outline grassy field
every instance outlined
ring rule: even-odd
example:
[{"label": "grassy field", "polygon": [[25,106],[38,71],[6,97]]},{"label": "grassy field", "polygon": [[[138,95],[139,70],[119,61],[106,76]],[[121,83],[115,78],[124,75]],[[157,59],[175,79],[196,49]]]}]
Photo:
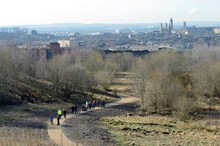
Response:
[{"label": "grassy field", "polygon": [[[152,115],[142,116],[138,116],[135,112],[130,116],[120,116],[106,117],[101,120],[102,124],[108,127],[108,131],[115,142],[120,146],[126,146],[130,145],[137,146],[220,146],[220,106],[216,105],[199,104],[196,116],[184,121],[171,116]],[[70,112],[71,103],[62,102],[50,104],[46,103],[42,104],[27,104],[16,106],[8,106],[0,108],[0,146],[56,146],[49,138],[47,131],[47,125],[49,121],[49,116],[52,112],[55,116],[57,110],[65,108]],[[118,74],[118,77],[110,87],[112,91],[117,90],[117,92],[127,93],[131,93],[132,75],[126,78],[127,74]],[[88,93],[92,95],[85,100],[86,101],[95,98],[109,102],[114,102],[120,100],[111,96],[95,93]],[[114,95],[114,92],[110,93]]]},{"label": "grassy field", "polygon": [[[198,106],[197,113],[193,115],[188,119],[183,121],[179,119],[172,116],[151,115],[143,116],[138,116],[134,111],[133,116],[120,116],[103,118],[102,123],[107,126],[111,136],[118,145],[123,146],[133,145],[136,146],[184,146],[220,146],[220,106],[213,105],[209,105],[205,102],[201,102]],[[132,75],[118,74],[114,81],[114,84],[109,87],[113,90],[117,88],[119,92],[128,93],[131,91],[132,79]],[[128,78],[125,76],[129,76]]]},{"label": "grassy field", "polygon": [[[8,106],[0,108],[0,146],[55,146],[55,145],[50,139],[47,133],[47,127],[49,120],[50,113],[51,114],[56,115],[57,108],[58,109],[60,109],[69,107],[72,105],[69,103],[59,103],[47,104],[43,103],[41,104],[29,104],[14,106]],[[70,111],[69,109],[66,110]]]},{"label": "grassy field", "polygon": [[119,73],[115,74],[115,76],[111,84],[112,85],[109,85],[108,89],[112,91],[116,91],[118,93],[131,93],[132,91],[132,85],[134,84],[133,75],[134,74],[128,73],[124,72],[126,73]]},{"label": "grassy field", "polygon": [[102,123],[107,126],[111,135],[118,145],[123,146],[131,145],[140,146],[151,146],[160,145],[173,146],[177,145],[182,146],[195,146],[199,145],[210,146],[220,146],[220,105],[209,105],[205,103],[200,103],[197,106],[197,111],[195,115],[190,116],[190,118],[186,120],[182,121],[181,119],[171,116],[152,115],[142,116],[138,116],[134,111],[133,116],[120,116],[103,118]]},{"label": "grassy field", "polygon": [[43,129],[26,128],[22,127],[12,127],[5,126],[0,128],[1,132],[0,137],[1,135],[0,142],[0,146],[56,146],[49,138],[47,135],[47,131]]},{"label": "grassy field", "polygon": [[148,116],[144,117],[136,116],[123,116],[121,117],[113,117],[105,118],[101,121],[109,127],[111,135],[116,142],[121,146],[133,145],[140,146],[148,146],[163,145],[172,146],[176,145],[187,146],[195,146],[200,145],[211,146],[215,146],[220,145],[220,121],[217,120],[218,123],[209,126],[206,124],[210,124],[210,120],[191,121],[183,122],[175,118],[170,117],[156,116]]}]

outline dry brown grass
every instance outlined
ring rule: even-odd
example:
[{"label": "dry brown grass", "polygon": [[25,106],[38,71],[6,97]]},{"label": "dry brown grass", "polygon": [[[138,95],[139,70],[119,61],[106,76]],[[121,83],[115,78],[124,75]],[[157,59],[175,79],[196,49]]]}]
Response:
[{"label": "dry brown grass", "polygon": [[28,104],[24,105],[12,106],[2,107],[0,110],[0,146],[56,146],[50,139],[47,132],[47,124],[49,120],[49,116],[52,112],[55,116],[57,109],[70,106],[70,104],[68,103],[63,103],[45,104],[41,103],[43,104]]},{"label": "dry brown grass", "polygon": [[120,99],[110,96],[99,94],[93,94],[93,98],[94,98],[107,101],[108,102],[115,102],[119,100],[120,100]]},{"label": "dry brown grass", "polygon": [[127,85],[111,85],[110,87],[109,85],[109,90],[114,91],[116,91],[120,93],[126,93],[131,92],[132,88],[131,86]]},{"label": "dry brown grass", "polygon": [[[138,146],[147,146],[164,145],[169,146],[180,145],[191,146],[200,145],[215,146],[219,145],[220,141],[219,137],[220,135],[219,127],[220,121],[211,120],[209,121],[203,120],[199,120],[194,121],[190,120],[186,122],[184,122],[178,119],[173,117],[154,115],[150,115],[145,117],[135,116],[129,116],[113,117],[105,118],[102,120],[104,124],[108,126],[113,137],[116,142],[121,146],[133,145]],[[215,124],[211,126],[206,125],[211,122],[214,122]]]},{"label": "dry brown grass", "polygon": [[4,126],[0,128],[1,133],[0,134],[0,146],[56,146],[49,138],[47,135],[47,130],[45,129],[24,128],[16,127],[12,127]]}]

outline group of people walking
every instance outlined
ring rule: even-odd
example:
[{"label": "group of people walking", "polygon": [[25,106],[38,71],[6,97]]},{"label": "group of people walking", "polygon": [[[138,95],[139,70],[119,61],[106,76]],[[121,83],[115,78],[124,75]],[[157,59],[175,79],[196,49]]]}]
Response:
[{"label": "group of people walking", "polygon": [[[57,125],[60,125],[60,120],[62,116],[65,118],[66,118],[67,111],[64,109],[62,110],[60,109],[58,110],[56,115],[58,115],[56,117],[57,121]],[[71,112],[72,114],[76,114],[77,112],[77,106],[75,105],[74,104],[71,108]],[[53,114],[51,114],[50,117],[50,121],[51,125],[55,124],[53,122]]]},{"label": "group of people walking", "polygon": [[105,107],[105,101],[97,99],[97,100],[90,101],[85,103],[86,104],[82,104],[82,111],[87,111],[89,108],[91,111],[92,108],[99,107]]},{"label": "group of people walking", "polygon": [[[86,102],[85,104],[82,104],[82,109],[80,110],[84,111],[87,111],[89,109],[91,110],[92,108],[99,107],[105,107],[105,101],[101,100],[97,100],[99,99],[95,100],[94,100],[90,102]],[[59,109],[57,112],[56,117],[57,121],[57,125],[60,125],[60,120],[62,116],[65,118],[66,118],[67,111],[64,108],[63,110]],[[71,108],[71,112],[72,114],[76,114],[77,112],[77,105],[73,105]],[[51,114],[50,117],[50,123],[53,124],[53,114]]]}]

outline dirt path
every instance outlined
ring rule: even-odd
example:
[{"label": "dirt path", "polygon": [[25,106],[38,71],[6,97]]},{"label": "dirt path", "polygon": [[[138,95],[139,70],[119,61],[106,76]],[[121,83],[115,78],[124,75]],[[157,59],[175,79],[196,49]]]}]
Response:
[{"label": "dirt path", "polygon": [[[74,115],[68,114],[66,119],[62,118],[60,121],[61,126],[53,125],[49,125],[48,128],[48,134],[51,140],[55,143],[60,146],[82,146],[82,144],[74,142],[67,138],[63,132],[62,131],[61,127],[64,126],[63,124],[65,120],[74,116],[78,116],[76,115]],[[112,103],[106,104],[106,107],[109,107],[116,106],[124,104],[131,103],[138,101],[139,99],[128,95],[120,94],[121,99],[119,101]],[[95,108],[97,109],[93,109],[95,110],[99,110],[101,108]],[[80,112],[79,114],[86,113],[84,112]]]}]

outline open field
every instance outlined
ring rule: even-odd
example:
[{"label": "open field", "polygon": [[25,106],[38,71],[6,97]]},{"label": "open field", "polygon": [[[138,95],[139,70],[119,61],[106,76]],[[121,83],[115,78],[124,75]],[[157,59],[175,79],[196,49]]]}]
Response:
[{"label": "open field", "polygon": [[[79,142],[85,145],[104,146],[126,146],[130,145],[143,146],[153,146],[157,145],[176,146],[195,146],[199,145],[210,146],[220,146],[220,109],[219,105],[210,105],[200,102],[196,111],[189,119],[185,119],[182,121],[176,117],[168,115],[167,116],[155,115],[139,116],[136,112],[137,104],[118,106],[97,111],[93,111],[68,119],[62,128],[67,137],[72,140]],[[56,146],[49,138],[47,131],[49,116],[52,113],[56,113],[57,109],[61,109],[64,108],[70,110],[71,103],[64,103],[44,104],[26,104],[18,106],[7,106],[3,108],[0,108],[0,146],[34,146],[42,145]],[[109,102],[114,102],[119,100],[119,98],[115,98],[114,90],[117,90],[117,95],[124,95],[119,92],[129,94],[131,93],[132,75],[126,76],[126,74],[119,74],[114,83],[110,85],[111,92],[111,96],[107,93],[102,95],[102,91],[95,93],[88,93],[89,96],[83,99],[83,102],[91,100],[95,98]],[[76,102],[81,102],[82,98],[81,98]],[[73,99],[77,100],[78,95]],[[130,117],[128,113],[132,114]]]},{"label": "open field", "polygon": [[121,146],[133,145],[138,146],[148,146],[163,145],[172,146],[176,145],[183,146],[195,146],[199,145],[210,146],[220,146],[220,127],[219,112],[215,118],[207,117],[200,119],[188,120],[184,122],[176,118],[167,116],[153,115],[149,115],[144,117],[138,116],[120,116],[103,118],[102,123],[107,126],[112,137],[117,144]]},{"label": "open field", "polygon": [[[134,116],[129,117],[123,116],[121,117],[113,117],[105,118],[101,121],[109,127],[111,135],[115,141],[117,141],[118,145],[122,146],[131,145],[143,146],[166,145],[168,146],[173,145],[183,145],[187,146],[204,145],[214,146],[220,145],[220,140],[219,138],[220,134],[219,129],[220,127],[216,127],[213,131],[203,126],[203,125],[209,124],[205,121],[182,122],[174,118],[165,117],[159,116],[148,116],[144,117]],[[218,120],[218,126],[220,123]]]}]

